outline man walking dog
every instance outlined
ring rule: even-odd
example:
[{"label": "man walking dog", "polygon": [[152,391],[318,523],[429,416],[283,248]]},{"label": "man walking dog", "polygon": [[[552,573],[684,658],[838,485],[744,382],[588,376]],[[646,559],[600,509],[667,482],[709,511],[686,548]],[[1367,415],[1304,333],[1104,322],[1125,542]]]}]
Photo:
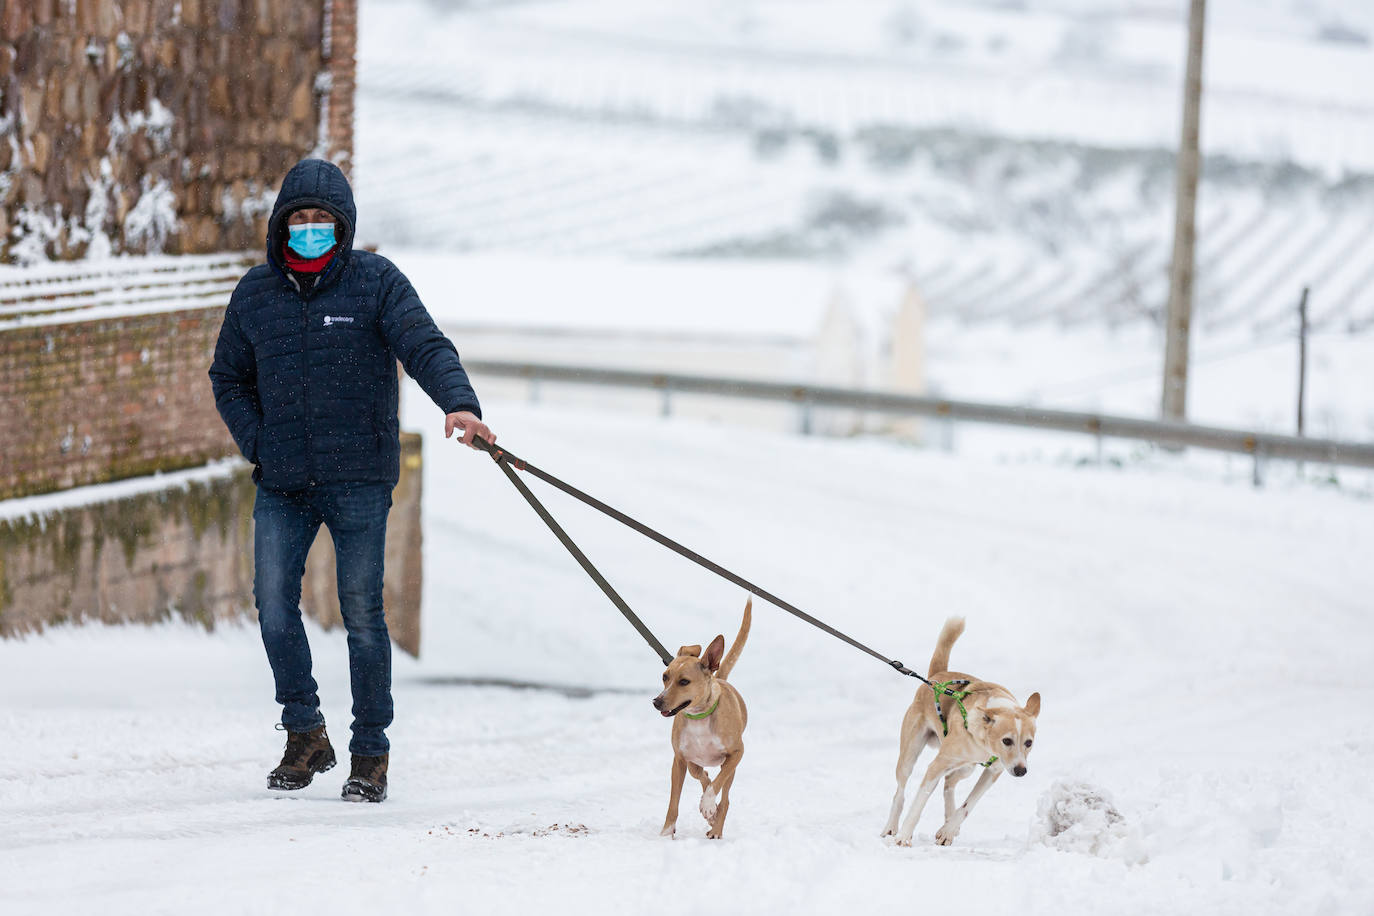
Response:
[{"label": "man walking dog", "polygon": [[266,260],[246,273],[231,296],[209,372],[217,408],[241,452],[256,468],[254,600],[287,736],[284,758],[268,777],[269,789],[298,790],[336,763],[326,731],[299,606],[306,554],[322,523],[329,531],[336,549],[338,594],[347,636],[353,706],[351,773],[341,793],[346,800],[380,802],[386,798],[389,743],[384,731],[393,720],[390,643],[382,608],[383,563],[387,515],[399,471],[397,359],[445,414],[445,437],[461,428],[461,442],[471,446],[475,435],[494,442],[454,345],[439,331],[405,276],[383,256],[352,249],[356,212],[351,187],[338,167],[320,159],[299,161],[286,175],[268,224]]}]

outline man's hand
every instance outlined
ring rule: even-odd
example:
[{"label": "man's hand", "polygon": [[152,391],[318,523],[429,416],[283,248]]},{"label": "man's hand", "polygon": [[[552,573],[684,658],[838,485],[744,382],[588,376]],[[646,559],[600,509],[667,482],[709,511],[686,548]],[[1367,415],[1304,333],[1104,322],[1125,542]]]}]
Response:
[{"label": "man's hand", "polygon": [[474,436],[479,436],[489,443],[495,444],[496,437],[491,431],[489,427],[470,411],[459,411],[446,415],[445,428],[445,437],[450,438],[456,428],[461,430],[460,440],[462,444],[477,448],[473,443]]}]

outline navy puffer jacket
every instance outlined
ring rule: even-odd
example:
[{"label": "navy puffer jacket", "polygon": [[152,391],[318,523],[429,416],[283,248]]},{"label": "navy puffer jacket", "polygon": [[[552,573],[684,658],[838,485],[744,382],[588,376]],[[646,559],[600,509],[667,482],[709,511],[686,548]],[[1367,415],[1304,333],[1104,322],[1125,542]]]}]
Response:
[{"label": "navy puffer jacket", "polygon": [[[351,188],[341,170],[327,161],[309,158],[292,167],[284,180],[268,225],[267,263],[252,268],[236,286],[223,321],[210,374],[217,408],[242,454],[256,465],[255,480],[268,489],[287,491],[333,482],[396,482],[399,475],[398,389],[396,358],[446,414],[466,409],[480,416],[480,406],[453,344],[440,332],[407,279],[389,260],[374,253],[352,250],[356,211]],[[334,256],[312,290],[303,295],[281,258],[288,214],[302,207],[321,207],[335,215],[337,244]]]}]

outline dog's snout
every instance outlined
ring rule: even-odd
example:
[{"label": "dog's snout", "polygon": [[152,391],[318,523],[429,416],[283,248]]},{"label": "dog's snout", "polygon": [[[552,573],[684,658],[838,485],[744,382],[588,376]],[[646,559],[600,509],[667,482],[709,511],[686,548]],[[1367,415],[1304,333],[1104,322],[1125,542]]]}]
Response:
[{"label": "dog's snout", "polygon": [[1028,769],[1023,765],[1018,765],[1013,768],[1013,775],[1017,777],[1021,777],[1025,775]]},{"label": "dog's snout", "polygon": [[661,694],[652,700],[652,704],[654,708],[661,711],[664,704],[664,700]]}]

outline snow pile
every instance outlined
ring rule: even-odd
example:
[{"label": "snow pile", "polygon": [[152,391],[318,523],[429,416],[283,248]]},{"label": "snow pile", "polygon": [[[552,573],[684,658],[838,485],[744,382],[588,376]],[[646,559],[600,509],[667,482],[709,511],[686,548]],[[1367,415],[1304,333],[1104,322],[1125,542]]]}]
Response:
[{"label": "snow pile", "polygon": [[1037,817],[1031,828],[1031,840],[1062,851],[1124,860],[1127,864],[1143,865],[1149,860],[1139,830],[1130,825],[1116,807],[1106,790],[1087,782],[1059,779],[1042,795],[1038,804]]},{"label": "snow pile", "polygon": [[165,178],[152,179],[150,175],[144,175],[141,180],[142,190],[137,202],[125,217],[124,224],[125,239],[128,244],[140,247],[150,253],[162,253],[166,239],[177,231],[176,196]]}]

